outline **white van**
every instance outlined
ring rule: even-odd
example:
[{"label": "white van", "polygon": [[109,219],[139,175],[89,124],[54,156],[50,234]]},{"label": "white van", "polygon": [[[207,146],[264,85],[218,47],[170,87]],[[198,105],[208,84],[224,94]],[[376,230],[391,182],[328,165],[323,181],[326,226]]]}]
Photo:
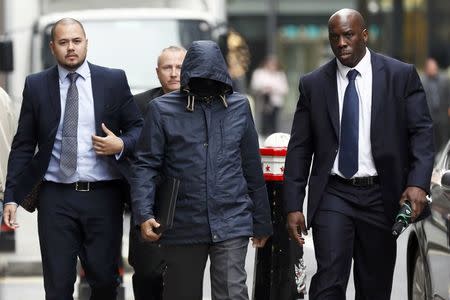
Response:
[{"label": "white van", "polygon": [[155,70],[157,59],[162,49],[172,45],[188,47],[193,40],[211,39],[214,21],[208,13],[176,9],[134,8],[132,9],[111,9],[72,11],[47,15],[40,18],[33,33],[32,50],[32,71],[36,72],[54,65],[55,61],[48,46],[51,37],[50,33],[52,25],[62,17],[69,17],[79,20],[84,26],[88,40],[88,61],[103,66],[124,69],[127,75],[133,94],[159,85]]}]

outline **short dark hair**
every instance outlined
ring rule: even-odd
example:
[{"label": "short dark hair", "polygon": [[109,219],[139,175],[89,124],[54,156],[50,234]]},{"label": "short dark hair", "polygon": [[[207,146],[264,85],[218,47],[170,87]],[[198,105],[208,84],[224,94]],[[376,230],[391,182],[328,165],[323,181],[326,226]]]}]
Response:
[{"label": "short dark hair", "polygon": [[51,29],[51,41],[54,41],[55,35],[55,31],[57,26],[61,24],[65,25],[70,24],[78,24],[82,30],[84,36],[86,36],[84,28],[80,21],[77,20],[72,18],[64,18],[59,20],[55,23],[54,23]]}]

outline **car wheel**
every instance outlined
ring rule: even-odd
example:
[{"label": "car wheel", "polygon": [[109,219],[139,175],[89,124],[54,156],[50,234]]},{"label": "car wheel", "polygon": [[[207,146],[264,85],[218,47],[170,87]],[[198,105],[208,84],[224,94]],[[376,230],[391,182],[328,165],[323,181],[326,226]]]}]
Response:
[{"label": "car wheel", "polygon": [[415,255],[414,264],[411,292],[412,297],[411,300],[427,300],[426,285],[427,279],[425,269],[424,262],[419,250],[417,250]]}]

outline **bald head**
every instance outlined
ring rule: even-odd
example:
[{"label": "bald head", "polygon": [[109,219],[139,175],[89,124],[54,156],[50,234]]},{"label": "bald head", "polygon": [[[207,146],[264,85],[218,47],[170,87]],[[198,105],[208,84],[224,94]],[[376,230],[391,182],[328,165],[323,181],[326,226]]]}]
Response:
[{"label": "bald head", "polygon": [[329,18],[328,25],[330,28],[330,25],[340,19],[349,20],[353,21],[354,23],[362,29],[366,29],[366,26],[365,21],[361,14],[357,11],[353,9],[345,8],[340,10],[336,12]]},{"label": "bald head", "polygon": [[68,18],[59,20],[54,25],[51,32],[52,38],[49,45],[53,54],[59,65],[70,71],[74,71],[83,64],[86,58],[88,41],[87,41],[84,29],[80,22],[74,19]]},{"label": "bald head", "polygon": [[182,47],[176,46],[170,46],[168,47],[163,49],[161,53],[158,57],[157,65],[160,66],[166,55],[177,54],[177,53],[183,56],[183,60],[186,53],[186,49]]},{"label": "bald head", "polygon": [[366,53],[366,47],[368,39],[368,33],[364,19],[358,11],[345,8],[347,9],[342,9],[334,13],[329,19],[328,25],[330,45],[336,57],[342,64],[351,68],[355,67],[359,63]]},{"label": "bald head", "polygon": [[84,39],[86,36],[85,31],[83,25],[78,20],[71,18],[64,18],[59,20],[58,20],[53,26],[51,30],[51,41],[55,41],[55,33],[58,26],[63,25],[78,25],[81,29],[82,32],[84,36]]}]

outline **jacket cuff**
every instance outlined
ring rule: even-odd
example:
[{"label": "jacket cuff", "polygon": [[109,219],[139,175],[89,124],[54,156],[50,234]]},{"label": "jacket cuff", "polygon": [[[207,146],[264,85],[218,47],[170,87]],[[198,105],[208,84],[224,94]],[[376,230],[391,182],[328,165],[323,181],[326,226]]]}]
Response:
[{"label": "jacket cuff", "polygon": [[285,179],[285,181],[283,185],[283,202],[282,200],[283,205],[282,209],[283,209],[285,214],[292,212],[298,211],[303,212],[303,203],[305,195],[304,190],[298,186],[292,183],[291,184],[287,184]]},{"label": "jacket cuff", "polygon": [[144,222],[152,218],[156,218],[154,216],[150,215],[137,215],[132,216],[134,217],[134,224],[135,226],[139,226]]},{"label": "jacket cuff", "polygon": [[265,185],[264,185],[254,191],[252,191],[249,195],[253,202],[255,206],[253,217],[253,236],[258,237],[270,236],[273,232],[271,216],[271,211],[267,190]]},{"label": "jacket cuff", "polygon": [[272,235],[273,233],[273,227],[271,223],[267,223],[263,224],[254,224],[253,227],[253,236],[256,237],[267,237]]},{"label": "jacket cuff", "polygon": [[116,157],[118,160],[122,160],[126,157],[127,157],[130,151],[130,140],[125,136],[121,136],[120,138],[122,139],[123,143],[123,148],[118,158]]}]

